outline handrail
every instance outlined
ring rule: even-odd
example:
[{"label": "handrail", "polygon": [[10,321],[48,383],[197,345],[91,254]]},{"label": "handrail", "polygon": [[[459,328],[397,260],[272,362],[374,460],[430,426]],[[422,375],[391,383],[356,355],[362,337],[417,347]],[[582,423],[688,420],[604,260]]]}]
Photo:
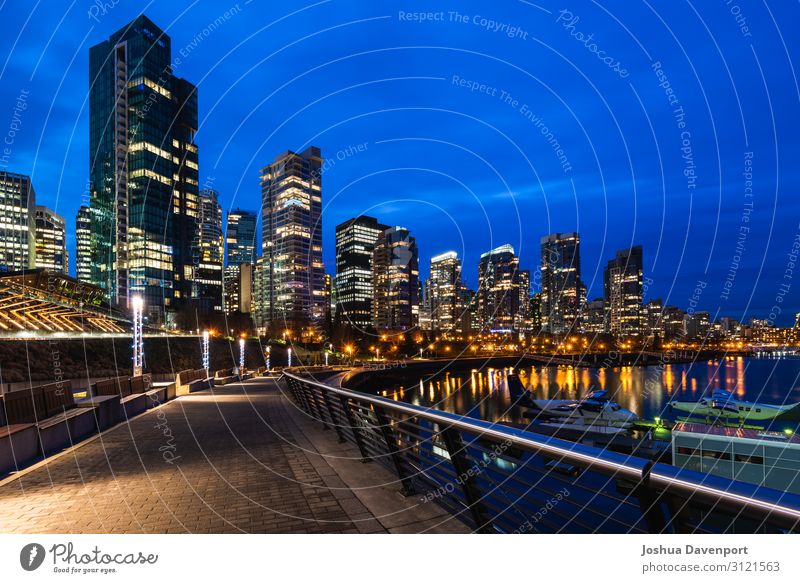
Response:
[{"label": "handrail", "polygon": [[658,463],[633,456],[629,456],[481,420],[334,386],[284,370],[283,375],[299,383],[303,383],[346,399],[376,406],[384,410],[422,419],[484,437],[506,442],[529,453],[551,456],[580,466],[602,471],[605,475],[623,476],[637,484],[705,502],[714,507],[720,507],[739,515],[761,521],[766,514],[785,528],[794,530],[800,522],[800,496],[784,493],[750,484]]}]

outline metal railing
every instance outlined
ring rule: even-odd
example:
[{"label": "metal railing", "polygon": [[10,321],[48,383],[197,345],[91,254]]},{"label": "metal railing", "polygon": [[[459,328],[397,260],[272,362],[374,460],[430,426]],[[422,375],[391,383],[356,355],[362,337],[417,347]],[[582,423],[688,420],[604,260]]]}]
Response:
[{"label": "metal railing", "polygon": [[283,377],[291,397],[303,411],[358,449],[363,461],[382,463],[398,476],[398,487],[405,496],[418,496],[421,502],[434,502],[442,505],[478,532],[650,533],[673,532],[727,533],[796,532],[800,529],[800,496],[680,468],[488,422],[327,385],[286,370]]}]

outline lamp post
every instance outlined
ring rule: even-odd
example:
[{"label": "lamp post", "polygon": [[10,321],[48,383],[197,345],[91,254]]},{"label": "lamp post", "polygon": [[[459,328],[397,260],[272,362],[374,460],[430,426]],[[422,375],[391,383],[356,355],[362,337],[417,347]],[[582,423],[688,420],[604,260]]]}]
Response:
[{"label": "lamp post", "polygon": [[143,312],[143,300],[140,295],[132,297],[133,321],[133,326],[132,330],[133,336],[133,376],[141,376],[143,371],[143,364],[144,356],[142,332]]},{"label": "lamp post", "polygon": [[209,337],[210,335],[208,330],[204,330],[202,336],[202,367],[206,370],[207,374],[210,367],[209,348]]},{"label": "lamp post", "polygon": [[288,367],[291,367],[292,365],[292,349],[290,348],[287,349],[288,359]]},{"label": "lamp post", "polygon": [[270,362],[271,347],[267,345],[266,349],[266,369],[268,373],[271,369]]},{"label": "lamp post", "polygon": [[240,337],[239,342],[239,347],[240,351],[239,360],[239,373],[242,374],[244,370],[245,362],[245,339]]}]

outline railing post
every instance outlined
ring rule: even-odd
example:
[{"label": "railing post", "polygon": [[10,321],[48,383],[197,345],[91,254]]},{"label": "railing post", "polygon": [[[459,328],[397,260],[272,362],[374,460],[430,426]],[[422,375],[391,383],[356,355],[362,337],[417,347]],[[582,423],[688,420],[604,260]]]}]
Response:
[{"label": "railing post", "polygon": [[495,532],[489,519],[484,506],[481,501],[481,495],[476,483],[475,477],[470,469],[465,445],[458,430],[451,428],[446,428],[440,432],[456,473],[456,479],[460,484],[478,533],[491,533]]},{"label": "railing post", "polygon": [[330,396],[327,391],[323,391],[322,396],[334,427],[338,437],[338,441],[342,443],[346,441],[343,434],[339,417],[334,415],[334,411],[330,400]]},{"label": "railing post", "polygon": [[400,456],[400,452],[396,441],[391,434],[389,421],[382,407],[378,407],[373,404],[372,408],[377,420],[378,424],[396,471],[401,481],[402,487],[400,491],[403,496],[410,496],[414,494],[415,490],[410,476],[408,476],[402,464]]},{"label": "railing post", "polygon": [[362,457],[362,463],[372,462],[372,460],[365,447],[361,433],[361,428],[357,426],[357,423],[355,417],[351,411],[348,398],[339,396],[340,402],[346,417],[357,446]]},{"label": "railing post", "polygon": [[648,531],[653,534],[661,534],[667,532],[667,523],[656,492],[644,485],[642,483],[634,489],[633,493],[638,499],[640,509],[647,525]]}]

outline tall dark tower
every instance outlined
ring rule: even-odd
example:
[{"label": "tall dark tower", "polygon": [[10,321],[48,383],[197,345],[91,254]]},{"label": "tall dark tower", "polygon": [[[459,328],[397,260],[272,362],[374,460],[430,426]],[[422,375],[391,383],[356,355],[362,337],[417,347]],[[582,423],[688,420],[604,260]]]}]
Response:
[{"label": "tall dark tower", "polygon": [[191,281],[194,276],[193,260],[198,220],[198,154],[194,139],[197,126],[197,92],[192,84],[171,74],[171,39],[143,14],[90,50],[90,133],[91,227],[92,283],[105,289],[111,303],[126,307],[132,295],[143,296],[146,312],[152,320],[162,322],[183,302],[191,297]]}]

